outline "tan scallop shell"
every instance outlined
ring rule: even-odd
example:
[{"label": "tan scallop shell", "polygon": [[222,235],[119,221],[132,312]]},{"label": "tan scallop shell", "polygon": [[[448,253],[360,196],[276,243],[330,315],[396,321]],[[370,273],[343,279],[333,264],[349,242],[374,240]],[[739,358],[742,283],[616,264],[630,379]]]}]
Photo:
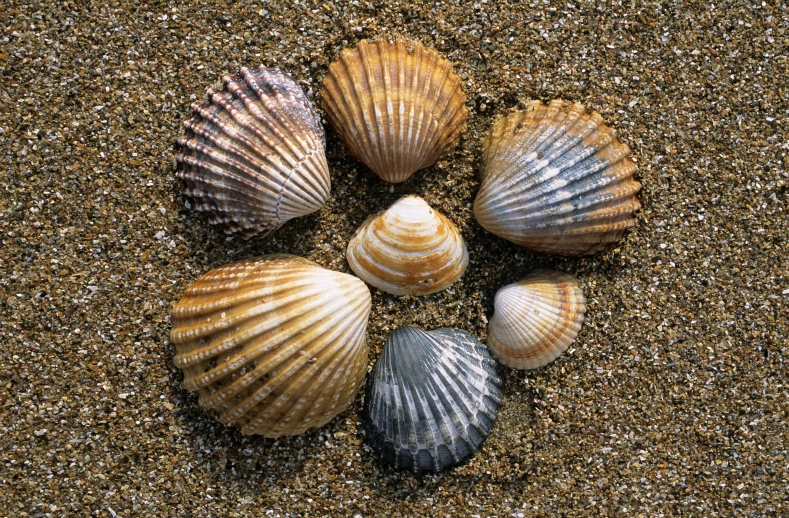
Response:
[{"label": "tan scallop shell", "polygon": [[276,254],[243,260],[209,271],[188,288],[173,312],[172,340],[176,346],[175,365],[184,371],[183,387],[198,393],[201,406],[218,413],[220,422],[238,426],[244,434],[261,434],[271,438],[302,433],[309,428],[322,426],[347,408],[361,387],[367,367],[366,328],[371,305],[370,293],[365,284],[353,276],[324,269],[311,261],[295,256]]},{"label": "tan scallop shell", "polygon": [[193,105],[194,117],[185,122],[186,134],[178,140],[182,151],[176,157],[181,167],[176,175],[184,181],[185,194],[193,199],[196,209],[207,213],[210,222],[218,225],[226,232],[246,239],[267,235],[292,218],[317,211],[329,196],[330,178],[324,152],[325,136],[319,119],[301,88],[289,75],[277,69],[262,66],[253,70],[242,68],[240,77],[223,77],[225,85],[221,92],[208,88],[209,103]]},{"label": "tan scallop shell", "polygon": [[385,211],[368,219],[357,231],[347,247],[347,259],[353,271],[366,282],[386,292],[397,295],[424,295],[442,290],[462,276],[468,264],[468,253],[465,243],[456,226],[442,215],[433,209],[419,196],[405,196]]},{"label": "tan scallop shell", "polygon": [[544,105],[539,101],[530,101],[525,110],[513,113],[497,121],[484,139],[481,173],[482,182],[474,207],[476,218],[485,229],[517,244],[537,251],[567,255],[582,255],[595,253],[621,238],[627,229],[635,224],[634,212],[641,207],[636,195],[641,185],[633,177],[637,166],[629,159],[630,149],[616,139],[614,130],[604,124],[602,117],[597,113],[587,114],[582,104],[556,100]]},{"label": "tan scallop shell", "polygon": [[[459,77],[452,72],[450,63],[434,50],[427,50],[419,43],[399,40],[392,44],[382,39],[373,43],[363,40],[355,48],[342,50],[339,60],[330,65],[321,93],[322,105],[333,127],[343,139],[353,155],[370,167],[381,179],[394,183],[405,181],[416,171],[431,165],[457,145],[460,135],[466,128],[467,111]],[[409,52],[406,46],[413,46],[413,51]]]},{"label": "tan scallop shell", "polygon": [[576,278],[568,274],[551,270],[539,270],[528,275],[519,282],[502,287],[496,294],[494,303],[495,311],[489,323],[487,345],[503,364],[519,369],[534,369],[548,364],[562,354],[577,335],[582,325],[586,309],[586,301]]}]

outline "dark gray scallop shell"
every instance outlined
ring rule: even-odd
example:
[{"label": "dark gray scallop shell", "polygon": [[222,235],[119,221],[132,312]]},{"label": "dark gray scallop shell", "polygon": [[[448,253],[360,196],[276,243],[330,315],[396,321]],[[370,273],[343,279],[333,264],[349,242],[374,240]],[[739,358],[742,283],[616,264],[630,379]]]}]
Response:
[{"label": "dark gray scallop shell", "polygon": [[330,180],[325,154],[325,135],[319,119],[301,88],[288,74],[277,69],[261,66],[255,69],[242,68],[240,76],[223,78],[224,87],[220,92],[208,87],[208,104],[193,104],[194,117],[184,123],[186,133],[178,140],[181,150],[176,157],[180,167],[176,176],[184,181],[184,194],[193,199],[196,209],[207,213],[210,222],[218,225],[226,232],[246,239],[267,235],[292,218],[317,211],[329,196]]},{"label": "dark gray scallop shell", "polygon": [[478,449],[491,430],[501,401],[500,382],[495,363],[487,348],[466,331],[448,328],[425,331],[406,326],[395,329],[389,336],[382,354],[367,382],[365,405],[365,427],[367,438],[381,458],[396,469],[408,470],[415,473],[438,472],[460,463]]}]

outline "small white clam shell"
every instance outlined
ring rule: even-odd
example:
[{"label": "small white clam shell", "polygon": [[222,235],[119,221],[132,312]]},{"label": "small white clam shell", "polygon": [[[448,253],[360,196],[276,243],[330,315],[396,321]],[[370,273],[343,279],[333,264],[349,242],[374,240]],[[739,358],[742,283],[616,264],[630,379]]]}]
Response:
[{"label": "small white clam shell", "polygon": [[319,209],[329,196],[330,180],[324,152],[325,136],[319,119],[301,88],[289,75],[279,70],[262,66],[253,70],[242,68],[240,77],[224,77],[225,86],[220,92],[208,88],[209,103],[193,105],[194,117],[185,122],[186,134],[178,140],[181,150],[176,159],[180,166],[177,176],[184,181],[185,194],[193,199],[196,210],[207,213],[210,222],[218,225],[226,232],[246,239],[266,235],[275,230],[292,218],[308,214]]},{"label": "small white clam shell", "polygon": [[198,393],[201,406],[218,414],[221,423],[239,426],[244,434],[260,434],[270,437],[300,434],[309,428],[322,426],[348,407],[362,385],[367,366],[366,327],[371,305],[370,293],[365,284],[353,276],[324,269],[312,262],[296,256],[276,254],[243,260],[210,271],[197,279],[174,309],[171,338],[176,347],[175,365],[184,371],[184,387]]},{"label": "small white clam shell", "polygon": [[501,401],[500,381],[495,364],[487,349],[468,332],[457,329],[440,329],[425,331],[405,326],[394,330],[388,337],[382,354],[368,380],[365,402],[365,428],[367,437],[381,458],[396,469],[405,469],[416,473],[441,471],[461,462],[476,452],[491,430]]},{"label": "small white clam shell", "polygon": [[419,196],[405,196],[385,211],[367,220],[356,232],[347,247],[347,258],[351,268],[364,281],[386,292],[397,295],[423,295],[437,292],[445,288],[462,276],[468,264],[468,253],[465,243],[456,226],[442,215],[433,209]]},{"label": "small white clam shell", "polygon": [[568,274],[551,270],[539,270],[530,274],[518,282],[502,287],[496,294],[494,303],[495,311],[489,323],[487,345],[503,364],[519,369],[534,369],[548,364],[562,354],[576,337],[583,323],[586,309],[586,301],[576,278]]},{"label": "small white clam shell", "polygon": [[634,178],[636,164],[628,158],[630,149],[617,140],[614,132],[597,113],[587,114],[582,104],[556,100],[544,106],[540,101],[529,102],[526,108],[498,120],[487,134],[483,144],[482,183],[474,205],[475,217],[485,229],[517,244],[537,251],[567,255],[582,255],[595,253],[621,238],[627,229],[635,224],[634,212],[641,207],[636,195],[641,186]]}]

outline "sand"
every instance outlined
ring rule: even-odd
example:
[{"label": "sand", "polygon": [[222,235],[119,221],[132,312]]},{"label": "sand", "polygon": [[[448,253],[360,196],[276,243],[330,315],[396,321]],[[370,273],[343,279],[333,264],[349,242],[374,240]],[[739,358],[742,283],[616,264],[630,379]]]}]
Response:
[{"label": "sand", "polygon": [[[586,516],[780,516],[789,514],[787,353],[789,281],[788,211],[789,11],[778,2],[720,2],[713,6],[598,2],[257,2],[225,3],[10,2],[0,7],[0,147],[3,188],[0,194],[0,515],[9,516]],[[420,298],[398,298],[374,289],[368,339],[372,366],[389,332],[399,325],[463,328],[484,339],[496,289],[544,266],[578,275],[589,303],[587,319],[576,341],[557,362],[531,373],[501,367],[504,397],[498,420],[479,453],[460,467],[430,477],[394,472],[376,460],[361,431],[361,395],[349,410],[323,428],[292,438],[247,437],[214,421],[181,385],[169,337],[171,308],[198,274],[236,259],[273,252],[296,253],[337,271],[350,272],[343,251],[353,232],[370,214],[413,192],[456,223],[468,242],[471,263],[464,277],[449,290]],[[468,96],[469,128],[456,152],[402,184],[387,185],[354,158],[332,130],[327,130],[327,154],[333,182],[331,197],[319,212],[288,224],[270,238],[246,242],[227,238],[186,205],[173,169],[175,146],[193,102],[204,100],[204,89],[243,66],[274,65],[289,71],[315,102],[329,63],[359,40],[398,34],[420,41],[450,58]],[[482,136],[496,118],[534,98],[578,100],[602,115],[632,149],[643,186],[638,224],[619,244],[598,255],[577,259],[531,253],[482,230],[472,216]]]}]

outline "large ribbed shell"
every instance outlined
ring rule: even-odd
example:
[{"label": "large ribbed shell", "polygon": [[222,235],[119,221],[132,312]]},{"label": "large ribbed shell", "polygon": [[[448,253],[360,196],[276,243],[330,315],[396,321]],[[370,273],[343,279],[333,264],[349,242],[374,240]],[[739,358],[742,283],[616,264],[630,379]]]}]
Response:
[{"label": "large ribbed shell", "polygon": [[621,238],[627,229],[635,224],[634,212],[641,207],[636,195],[641,186],[633,177],[637,165],[629,159],[630,149],[616,139],[614,130],[604,124],[602,117],[597,113],[587,114],[582,104],[555,100],[544,106],[540,101],[530,101],[526,108],[497,121],[487,135],[483,143],[482,183],[474,205],[475,215],[482,226],[491,232],[517,244],[537,251],[567,255],[582,255],[595,253]]},{"label": "large ribbed shell", "polygon": [[196,116],[185,122],[186,134],[178,140],[182,151],[175,157],[181,166],[176,175],[184,181],[186,195],[192,198],[197,210],[206,212],[210,222],[218,225],[226,232],[246,239],[269,234],[290,219],[311,213],[319,209],[328,197],[330,189],[330,179],[324,152],[325,136],[319,119],[302,90],[289,75],[278,70],[262,66],[253,70],[242,68],[239,77],[224,76],[224,90],[207,89],[209,103],[192,105]]},{"label": "large ribbed shell", "polygon": [[363,40],[355,48],[342,50],[338,61],[330,65],[322,90],[322,105],[333,127],[346,143],[352,154],[367,165],[383,180],[395,183],[404,181],[416,171],[434,164],[439,158],[454,148],[466,126],[467,111],[459,77],[452,72],[450,63],[433,50],[428,50],[416,42],[409,42],[413,52],[408,52],[406,42],[399,40],[393,44],[381,39],[373,43]]},{"label": "large ribbed shell", "polygon": [[460,463],[475,452],[490,432],[501,402],[500,379],[488,350],[469,333],[458,329],[439,329],[426,332],[410,327],[399,327],[389,335],[382,354],[368,380],[366,391],[364,420],[367,438],[384,461],[395,468],[408,470],[416,473],[437,472]]},{"label": "large ribbed shell", "polygon": [[528,275],[519,282],[505,286],[496,293],[494,304],[495,312],[489,323],[487,345],[503,364],[519,369],[532,369],[544,366],[559,357],[576,337],[583,323],[586,309],[586,301],[576,278],[568,274],[551,270],[539,270]]},{"label": "large ribbed shell", "polygon": [[217,413],[222,423],[236,425],[246,434],[260,434],[270,437],[300,434],[309,428],[322,426],[348,407],[362,385],[367,365],[366,327],[371,304],[370,293],[364,283],[352,276],[328,270],[300,257],[277,254],[244,260],[212,270],[203,275],[188,289],[174,310],[171,337],[176,346],[175,365],[184,371],[183,387],[198,393],[201,405]]},{"label": "large ribbed shell", "polygon": [[465,243],[456,226],[442,215],[433,209],[419,196],[405,196],[385,211],[367,220],[357,231],[347,247],[347,259],[353,271],[366,282],[386,292],[397,295],[423,295],[440,291],[456,281],[464,272],[468,263],[468,253]]}]

